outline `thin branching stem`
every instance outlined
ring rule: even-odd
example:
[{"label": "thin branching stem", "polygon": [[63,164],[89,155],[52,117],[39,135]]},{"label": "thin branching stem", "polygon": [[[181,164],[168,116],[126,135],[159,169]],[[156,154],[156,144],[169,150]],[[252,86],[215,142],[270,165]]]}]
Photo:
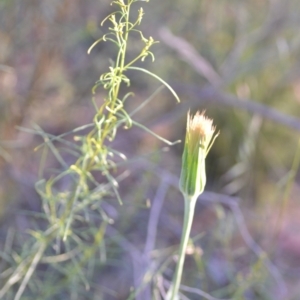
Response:
[{"label": "thin branching stem", "polygon": [[[133,126],[138,126],[146,130],[144,126],[132,120],[132,116],[154,98],[155,93],[141,105],[129,113],[123,105],[134,94],[129,90],[123,95],[123,86],[130,87],[130,79],[125,74],[139,60],[143,61],[147,56],[154,57],[149,48],[156,43],[150,36],[147,40],[137,28],[141,22],[144,10],[140,7],[136,21],[130,22],[131,7],[137,0],[116,0],[111,2],[118,7],[117,11],[108,15],[101,24],[109,22],[109,32],[102,37],[96,40],[88,50],[88,55],[98,43],[108,42],[118,49],[115,60],[109,67],[107,72],[101,75],[92,88],[92,103],[96,111],[92,124],[87,124],[57,136],[46,133],[36,124],[33,129],[21,129],[38,135],[43,138],[43,143],[34,150],[43,150],[39,172],[39,180],[35,186],[38,193],[42,200],[43,216],[48,223],[43,223],[44,229],[30,231],[32,238],[31,242],[34,247],[29,251],[22,253],[18,263],[5,278],[6,282],[0,290],[0,298],[5,297],[14,284],[20,282],[14,300],[19,300],[26,292],[26,288],[35,277],[40,261],[48,262],[42,258],[46,255],[50,257],[55,276],[50,280],[58,280],[54,290],[43,290],[45,300],[47,295],[56,294],[66,287],[69,282],[82,282],[85,287],[89,287],[88,276],[89,272],[85,272],[99,249],[101,261],[105,260],[106,246],[104,242],[106,226],[111,220],[106,214],[102,207],[105,198],[112,198],[122,204],[122,200],[118,188],[118,183],[126,172],[114,177],[114,172],[120,164],[120,160],[126,160],[126,156],[121,152],[112,148],[109,142],[113,141],[121,124],[127,129]],[[127,56],[127,48],[132,32],[139,32],[143,45],[136,56],[130,63],[126,62]],[[48,152],[59,162],[60,169],[44,172],[48,161]],[[58,263],[64,255],[64,248],[68,252],[65,269],[55,273],[54,269],[61,269]],[[96,93],[101,87],[106,94],[101,105],[96,103]],[[151,73],[147,73],[169,88],[178,101],[178,96],[162,79]],[[90,215],[95,216],[95,207],[99,213],[91,225]],[[84,233],[84,238],[77,234],[78,230],[89,231]],[[172,143],[149,131],[154,135],[168,144]],[[67,135],[73,135],[74,141],[67,139]],[[64,277],[65,270],[72,270]],[[76,255],[68,255],[76,250]]]},{"label": "thin branching stem", "polygon": [[183,230],[180,245],[177,264],[173,281],[171,288],[170,298],[167,300],[174,300],[178,299],[179,286],[181,281],[186,252],[190,235],[194,215],[195,205],[198,197],[192,196],[184,195],[184,213]]}]

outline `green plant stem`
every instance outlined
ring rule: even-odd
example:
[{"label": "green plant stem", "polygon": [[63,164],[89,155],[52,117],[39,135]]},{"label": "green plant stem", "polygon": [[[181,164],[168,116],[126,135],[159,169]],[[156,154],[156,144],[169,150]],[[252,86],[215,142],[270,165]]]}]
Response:
[{"label": "green plant stem", "polygon": [[169,292],[171,291],[171,298],[168,298],[168,300],[173,300],[177,299],[180,284],[182,275],[184,262],[185,260],[185,256],[189,238],[194,215],[195,205],[197,198],[198,197],[184,195],[184,204],[185,202],[184,213],[183,232],[182,234],[179,252],[179,256],[174,277],[172,285]]},{"label": "green plant stem", "polygon": [[[129,36],[129,26],[130,6],[133,2],[129,1],[127,6],[124,10],[125,20],[126,25],[125,30],[125,32],[122,38],[122,43],[120,40],[120,46],[121,44],[117,57],[115,69],[119,69],[118,74],[120,76],[123,74],[124,70],[126,54],[128,38]],[[113,87],[113,100],[112,98],[111,103],[109,106],[114,110],[115,103],[118,97],[119,92],[121,84],[121,81]],[[111,123],[106,123],[103,131],[102,138],[100,142],[101,146],[103,144],[105,139],[110,131],[111,125]],[[111,111],[109,111],[107,119],[111,119],[113,114]]]}]

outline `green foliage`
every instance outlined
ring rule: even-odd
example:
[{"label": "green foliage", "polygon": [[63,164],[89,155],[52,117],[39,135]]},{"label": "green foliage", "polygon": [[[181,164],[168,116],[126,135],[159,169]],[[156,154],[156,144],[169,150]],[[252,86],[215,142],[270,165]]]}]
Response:
[{"label": "green foliage", "polygon": [[[130,78],[125,74],[129,70],[137,70],[146,73],[162,82],[171,91],[179,102],[178,97],[169,85],[156,75],[140,67],[134,67],[135,62],[145,60],[149,55],[154,61],[154,56],[150,49],[157,42],[151,37],[145,38],[141,31],[137,29],[141,22],[144,13],[142,8],[139,9],[137,19],[131,23],[130,18],[130,10],[132,5],[140,0],[130,0],[126,3],[122,0],[118,0],[111,3],[119,9],[110,14],[102,21],[101,26],[106,22],[110,23],[109,32],[99,39],[89,48],[88,53],[100,42],[111,42],[118,50],[115,60],[109,68],[108,72],[102,74],[92,89],[93,96],[100,87],[107,93],[99,106],[93,97],[95,112],[93,123],[82,126],[59,136],[55,136],[45,133],[38,125],[34,130],[22,129],[25,131],[39,135],[44,139],[44,143],[35,149],[43,151],[40,172],[41,179],[36,183],[36,189],[42,200],[44,227],[38,230],[30,229],[29,249],[22,249],[15,263],[4,272],[4,285],[0,290],[0,298],[11,296],[12,291],[16,291],[14,300],[18,300],[27,295],[36,295],[38,288],[41,299],[48,299],[65,292],[71,289],[73,294],[79,293],[79,288],[88,291],[90,287],[90,280],[93,276],[93,271],[90,264],[99,253],[100,265],[106,262],[106,245],[104,238],[107,224],[114,223],[113,219],[109,218],[102,206],[103,202],[117,199],[122,206],[122,200],[118,190],[118,181],[124,177],[125,171],[116,176],[118,165],[127,160],[126,156],[121,152],[113,148],[113,142],[121,125],[126,130],[136,125],[151,133],[151,131],[131,118],[153,98],[151,97],[131,112],[127,112],[124,106],[126,101],[133,96],[133,92],[127,92],[122,96],[121,86],[130,86]],[[137,32],[140,36],[144,46],[136,57],[130,61],[126,61],[127,47],[131,32]],[[42,178],[45,168],[44,162],[50,150],[63,169],[50,175],[48,179]],[[64,150],[73,156],[74,163],[68,165],[63,156],[61,148],[56,143],[62,145]],[[47,283],[47,288],[39,288],[39,279]],[[73,136],[75,143],[64,138],[69,135]],[[46,264],[46,273],[42,272],[41,264]],[[174,144],[152,133],[170,145]],[[89,130],[84,134],[77,134],[84,130]],[[74,291],[74,283],[77,287]]]},{"label": "green foliage", "polygon": [[[158,151],[162,142],[173,145],[159,134],[171,140],[184,137],[186,111],[203,109],[214,119],[221,134],[207,159],[207,189],[221,193],[204,192],[197,203],[180,292],[183,299],[216,299],[278,300],[299,298],[298,237],[297,233],[299,214],[297,176],[299,153],[295,156],[299,126],[299,1],[178,0],[150,1],[145,7],[147,14],[140,8],[147,1],[107,1],[1,0],[0,5],[0,242],[0,290],[3,299],[98,299],[113,300],[117,299],[160,300],[168,289],[173,273],[182,226],[183,202],[177,188],[182,144],[168,152]],[[215,72],[218,84],[211,82],[204,72],[199,72],[199,57]],[[189,47],[176,47],[178,40],[169,43],[159,34],[165,28]],[[182,104],[175,107],[170,87],[160,76],[167,80],[180,96]],[[162,93],[152,82],[169,88],[171,93]],[[92,102],[90,89],[96,78]],[[191,59],[187,59],[191,45],[193,50]],[[102,76],[98,76],[99,70],[106,70]],[[162,205],[159,211],[156,200]],[[97,25],[103,19],[103,26]]]}]

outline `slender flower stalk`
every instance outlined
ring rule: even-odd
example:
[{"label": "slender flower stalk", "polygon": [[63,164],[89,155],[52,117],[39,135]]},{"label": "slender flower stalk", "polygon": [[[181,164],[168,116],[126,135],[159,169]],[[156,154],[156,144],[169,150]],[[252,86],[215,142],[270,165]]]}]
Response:
[{"label": "slender flower stalk", "polygon": [[167,299],[170,300],[175,300],[179,299],[178,293],[181,280],[186,250],[190,234],[194,213],[195,206],[197,199],[204,189],[206,182],[205,159],[214,141],[218,134],[215,134],[215,128],[213,125],[213,121],[205,116],[203,112],[197,112],[193,117],[188,111],[186,134],[184,150],[182,160],[182,166],[179,186],[185,200],[184,215],[183,230],[179,252],[179,256],[173,281],[171,288],[168,292]]}]

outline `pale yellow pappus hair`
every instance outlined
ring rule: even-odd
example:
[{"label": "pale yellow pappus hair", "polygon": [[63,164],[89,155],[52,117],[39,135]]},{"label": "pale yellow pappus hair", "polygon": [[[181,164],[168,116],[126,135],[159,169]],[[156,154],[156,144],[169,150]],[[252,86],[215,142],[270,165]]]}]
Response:
[{"label": "pale yellow pappus hair", "polygon": [[214,134],[216,129],[213,125],[213,121],[204,115],[205,111],[201,112],[197,112],[193,117],[188,111],[187,119],[187,123],[185,143],[182,161],[182,167],[179,186],[182,193],[190,197],[197,197],[203,192],[206,182],[205,159],[214,141],[218,134]]}]

